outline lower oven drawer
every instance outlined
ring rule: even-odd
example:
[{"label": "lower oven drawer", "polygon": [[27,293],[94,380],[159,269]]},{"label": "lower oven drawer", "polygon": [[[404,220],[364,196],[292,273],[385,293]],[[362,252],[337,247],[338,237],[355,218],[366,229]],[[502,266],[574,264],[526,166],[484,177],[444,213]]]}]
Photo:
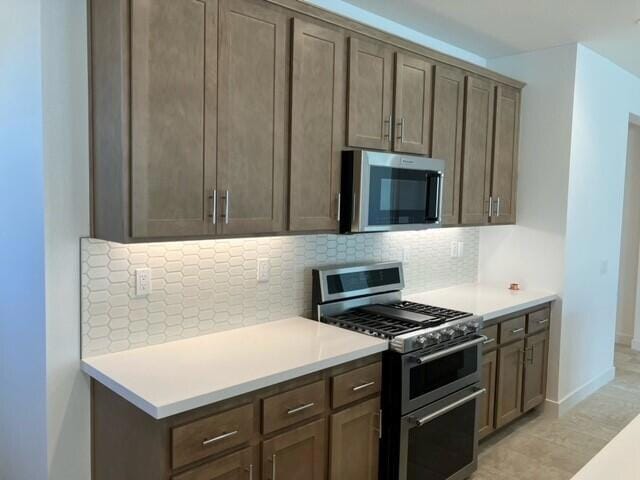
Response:
[{"label": "lower oven drawer", "polygon": [[479,400],[486,390],[474,385],[409,414],[403,417],[401,421],[400,450],[398,480],[465,480],[477,469],[477,458],[478,436],[477,429]]}]

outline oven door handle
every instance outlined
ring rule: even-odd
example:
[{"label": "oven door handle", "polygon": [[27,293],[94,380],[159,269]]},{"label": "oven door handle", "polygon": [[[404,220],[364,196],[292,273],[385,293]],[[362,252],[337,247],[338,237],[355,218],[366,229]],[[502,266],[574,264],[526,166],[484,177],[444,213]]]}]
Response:
[{"label": "oven door handle", "polygon": [[441,358],[448,355],[474,346],[485,342],[489,338],[485,336],[481,336],[473,340],[457,345],[425,356],[419,357],[414,357],[414,360],[419,364],[427,363],[434,360]]},{"label": "oven door handle", "polygon": [[454,402],[439,410],[424,417],[420,418],[412,419],[415,426],[420,427],[432,420],[441,416],[455,409],[464,404],[469,402],[486,393],[486,388],[481,388],[483,389],[478,389],[473,393],[461,399]]}]

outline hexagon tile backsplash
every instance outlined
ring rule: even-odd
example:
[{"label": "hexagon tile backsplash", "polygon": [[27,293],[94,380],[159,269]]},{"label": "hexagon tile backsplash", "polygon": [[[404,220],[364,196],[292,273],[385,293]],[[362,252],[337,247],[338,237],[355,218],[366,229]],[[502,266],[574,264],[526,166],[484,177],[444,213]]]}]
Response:
[{"label": "hexagon tile backsplash", "polygon": [[[84,238],[81,243],[82,267],[82,350],[84,357],[136,348],[299,315],[309,316],[311,299],[311,269],[316,266],[362,261],[404,260],[406,291],[411,293],[471,282],[477,279],[479,232],[475,227],[437,230],[367,234],[348,236],[324,235],[273,237],[125,245]],[[135,297],[135,271],[140,268],[150,268],[152,273],[152,293],[145,297]],[[258,258],[270,261],[270,281],[260,284],[256,277]],[[464,255],[459,258],[450,258],[452,241],[464,241]]]}]

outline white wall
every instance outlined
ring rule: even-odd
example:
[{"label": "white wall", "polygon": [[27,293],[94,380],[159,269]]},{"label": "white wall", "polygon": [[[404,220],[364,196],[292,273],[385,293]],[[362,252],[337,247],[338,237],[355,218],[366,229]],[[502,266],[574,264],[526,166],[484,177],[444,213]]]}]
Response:
[{"label": "white wall", "polygon": [[[570,148],[576,56],[577,48],[573,45],[490,60],[489,67],[527,82],[522,98],[517,211],[518,226],[481,228],[480,242],[479,281],[504,285],[517,280],[524,288],[550,290],[562,295],[564,271],[564,235],[566,223]],[[558,372],[558,349],[560,334],[561,302],[556,302],[553,314],[549,377],[549,398],[557,398]]]},{"label": "white wall", "polygon": [[617,307],[624,190],[630,113],[640,114],[640,80],[603,57],[581,45],[578,48],[572,139],[565,259],[563,330],[568,334],[561,339],[560,376],[560,400],[567,398],[591,384],[612,375]]},{"label": "white wall", "polygon": [[80,348],[80,270],[79,237],[89,235],[89,181],[87,44],[86,3],[75,0],[42,1],[42,54],[44,134],[46,273],[48,458],[50,480],[88,480],[90,476],[90,416],[89,381],[79,370]]},{"label": "white wall", "polygon": [[41,87],[40,0],[4,0],[0,5],[0,118],[0,419],[0,480],[40,480],[46,478],[47,467],[45,366],[44,241],[43,229],[44,224]]},{"label": "white wall", "polygon": [[430,36],[423,32],[419,32],[400,24],[343,1],[344,0],[306,0],[307,3],[315,5],[319,7],[333,12],[406,39],[444,53],[481,66],[487,66],[487,60],[483,57]]},{"label": "white wall", "polygon": [[627,170],[625,184],[622,239],[621,243],[620,266],[617,320],[616,327],[616,342],[631,346],[634,333],[638,279],[639,270],[638,266],[640,241],[640,126],[630,123],[627,156]]}]

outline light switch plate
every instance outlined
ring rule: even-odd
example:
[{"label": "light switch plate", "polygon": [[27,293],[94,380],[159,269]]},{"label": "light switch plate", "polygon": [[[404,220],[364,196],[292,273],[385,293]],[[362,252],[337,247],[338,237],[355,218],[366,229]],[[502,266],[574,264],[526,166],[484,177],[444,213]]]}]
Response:
[{"label": "light switch plate", "polygon": [[148,295],[152,293],[152,278],[151,269],[147,268],[135,269],[136,281],[136,297],[143,297]]},{"label": "light switch plate", "polygon": [[268,258],[261,258],[263,259],[258,259],[257,264],[257,281],[261,283],[268,282],[270,278],[270,262]]}]

